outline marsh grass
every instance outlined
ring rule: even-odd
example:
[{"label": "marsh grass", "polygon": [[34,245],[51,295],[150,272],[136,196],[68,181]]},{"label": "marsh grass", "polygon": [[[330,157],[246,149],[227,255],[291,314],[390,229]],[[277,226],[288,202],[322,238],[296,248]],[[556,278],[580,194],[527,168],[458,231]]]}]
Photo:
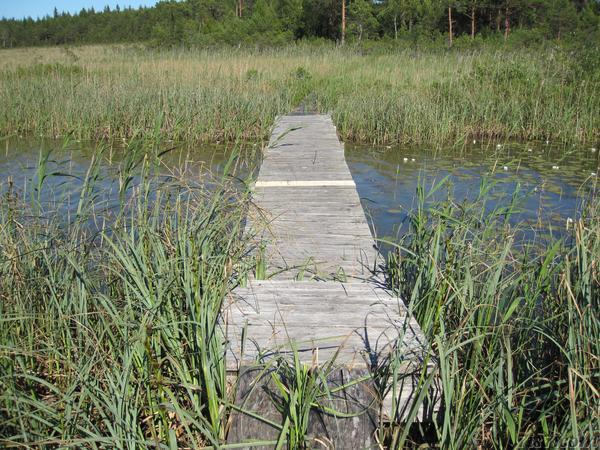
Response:
[{"label": "marsh grass", "polygon": [[[95,202],[103,150],[100,146],[85,175],[75,211],[68,219],[48,208],[41,197],[51,173],[48,153],[41,153],[36,173],[26,193],[10,185],[0,201],[0,445],[7,446],[118,448],[223,446],[232,394],[225,372],[225,339],[218,320],[223,297],[252,271],[265,277],[263,262],[252,268],[244,260],[249,244],[242,236],[248,193],[234,188],[227,178],[210,191],[179,178],[169,183],[155,183],[163,139],[226,140],[265,138],[275,115],[289,110],[309,93],[319,109],[332,111],[340,133],[346,138],[365,141],[441,143],[471,136],[545,138],[585,142],[598,140],[598,84],[593,74],[580,73],[571,57],[559,52],[540,56],[517,51],[505,62],[501,52],[363,55],[340,49],[283,49],[255,53],[244,51],[150,51],[132,48],[86,47],[2,52],[0,128],[4,134],[27,133],[126,140],[127,154],[119,169],[119,209],[104,210]],[[562,238],[524,244],[519,239],[519,227],[508,220],[518,207],[518,198],[485,214],[490,188],[484,184],[475,202],[448,201],[424,208],[431,193],[420,187],[407,236],[396,243],[388,265],[388,284],[406,300],[428,338],[438,369],[423,373],[418,402],[427,400],[429,384],[442,383],[442,411],[428,429],[396,421],[379,430],[379,442],[393,449],[429,441],[443,448],[516,448],[596,445],[599,431],[599,287],[600,227],[598,199],[591,196],[582,216]],[[286,413],[278,444],[306,445],[306,413],[328,392],[318,373],[291,359],[274,376],[283,400],[279,405]],[[397,354],[377,377],[379,393],[396,392],[402,355]],[[408,419],[416,417],[416,403]]]},{"label": "marsh grass", "polygon": [[[90,214],[104,215],[103,208],[93,209],[102,150],[95,155],[85,178],[76,214],[70,222],[46,209],[35,197],[25,199],[19,190],[5,192],[0,207],[0,278],[0,444],[4,447],[27,445],[41,447],[138,448],[143,447],[176,448],[180,445],[196,448],[222,442],[225,430],[227,386],[224,359],[225,340],[219,324],[220,305],[240,269],[236,265],[245,248],[241,235],[246,195],[227,182],[227,167],[222,185],[208,192],[178,180],[158,186],[152,183],[160,157],[145,147],[139,163],[122,166],[124,180],[136,175],[135,182],[120,185],[127,193],[119,209],[108,212],[104,222],[97,216],[93,222],[105,224],[101,229],[90,228]],[[42,153],[36,176],[36,191],[44,188],[46,153]]]},{"label": "marsh grass", "polygon": [[[220,324],[221,303],[229,291],[256,269],[247,263],[250,243],[242,237],[248,194],[228,182],[226,166],[223,182],[209,191],[178,178],[162,184],[154,184],[161,153],[154,141],[129,150],[132,157],[121,162],[121,206],[105,217],[93,218],[101,227],[90,227],[90,215],[102,216],[105,211],[95,206],[103,147],[98,150],[83,181],[77,209],[69,221],[46,208],[38,193],[53,174],[48,168],[49,155],[42,152],[29,196],[13,187],[4,192],[0,205],[0,368],[0,443],[4,446],[119,448],[227,447],[224,443],[235,390],[228,382],[225,363],[226,339]],[[420,187],[409,230],[389,258],[388,284],[405,299],[427,336],[435,367],[424,369],[414,404],[404,420],[381,425],[377,438],[383,447],[398,448],[428,443],[447,448],[516,448],[594,445],[598,436],[600,326],[598,316],[600,235],[597,198],[591,197],[581,210],[586,212],[561,240],[520,243],[518,229],[509,219],[518,206],[518,197],[488,213],[484,213],[491,186],[484,183],[476,201],[459,203],[452,199],[424,208],[433,192]],[[283,421],[276,426],[280,438],[262,445],[307,447],[307,417],[311,410],[323,408],[332,392],[326,378],[327,367],[335,367],[335,360],[326,362],[323,370],[302,365],[297,358],[277,360],[272,376]],[[381,397],[398,391],[403,357],[400,351],[372,374]],[[442,384],[441,412],[428,427],[414,423],[421,402],[427,402],[432,383]]]},{"label": "marsh grass", "polygon": [[218,54],[177,51],[167,52],[91,47],[72,50],[78,55],[75,62],[68,55],[50,51],[53,56],[46,56],[43,50],[2,54],[2,85],[0,95],[3,105],[0,129],[7,134],[21,134],[30,132],[47,136],[62,136],[68,134],[83,139],[127,139],[156,130],[160,131],[163,139],[214,142],[265,139],[276,115],[289,110],[305,96],[305,80],[296,76],[290,63],[279,65],[272,56],[256,59],[251,55],[238,55],[226,52]]},{"label": "marsh grass", "polygon": [[[600,396],[600,319],[597,313],[600,303],[600,213],[598,200],[592,192],[581,206],[581,218],[558,237],[538,239],[511,218],[521,207],[518,191],[508,201],[498,202],[492,211],[484,207],[492,199],[493,183],[484,179],[475,200],[457,202],[445,180],[427,190],[423,183],[418,189],[408,231],[400,241],[386,243],[395,247],[388,260],[387,279],[389,286],[404,299],[427,336],[426,353],[431,355],[418,374],[412,402],[406,410],[400,410],[401,386],[406,375],[401,345],[380,365],[372,368],[370,377],[374,383],[374,399],[393,395],[391,422],[380,422],[375,438],[382,448],[415,448],[423,445],[438,448],[594,448],[598,445]],[[282,358],[272,375],[280,395],[274,402],[283,416],[278,444],[289,443],[292,448],[304,448],[309,441],[307,435],[309,413],[322,407],[320,402],[331,388],[319,369],[302,364],[297,358]],[[418,423],[421,407],[439,400],[439,409],[428,423]],[[447,200],[432,202],[432,198],[439,189],[449,189]],[[335,357],[323,365],[335,367]]]},{"label": "marsh grass", "polygon": [[[598,311],[600,304],[600,237],[598,201],[594,197],[583,207],[584,215],[563,239],[542,243],[518,243],[518,226],[510,226],[509,217],[518,206],[517,202],[496,208],[491,214],[483,213],[490,186],[483,182],[479,198],[473,202],[457,203],[451,199],[426,210],[422,206],[429,195],[421,185],[418,194],[418,206],[412,216],[409,231],[391,255],[389,263],[389,282],[404,298],[426,334],[438,362],[438,376],[442,389],[442,409],[434,425],[434,441],[443,448],[518,448],[593,447],[597,445],[600,427],[599,408],[600,366],[599,362],[600,322]],[[392,447],[408,444],[405,426],[398,425],[391,430]]]},{"label": "marsh grass", "polygon": [[367,55],[361,49],[299,45],[279,49],[255,50],[225,48],[218,50],[152,50],[139,47],[89,47],[7,50],[0,51],[0,132],[7,134],[35,133],[50,136],[72,135],[78,138],[130,138],[157,128],[164,139],[217,142],[267,138],[274,116],[290,111],[306,98],[321,112],[331,112],[340,134],[346,140],[379,143],[419,143],[431,145],[451,144],[472,138],[501,139],[539,139],[575,143],[597,143],[600,131],[600,94],[596,52],[552,47],[539,50],[496,49],[441,51],[388,50]]},{"label": "marsh grass", "polygon": [[597,71],[581,71],[578,56],[559,51],[551,50],[535,54],[527,50],[511,51],[483,50],[475,52],[418,53],[342,58],[337,74],[327,78],[317,90],[321,109],[332,110],[335,122],[344,137],[349,140],[376,143],[456,144],[472,139],[533,139],[569,142],[596,142],[599,136],[600,89]]}]

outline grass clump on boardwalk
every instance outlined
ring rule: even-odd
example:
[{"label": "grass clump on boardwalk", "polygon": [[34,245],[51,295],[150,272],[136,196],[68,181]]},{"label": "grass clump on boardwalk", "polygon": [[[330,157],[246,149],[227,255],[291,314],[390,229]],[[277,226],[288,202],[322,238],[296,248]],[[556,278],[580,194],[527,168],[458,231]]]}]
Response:
[{"label": "grass clump on boardwalk", "polygon": [[155,177],[158,153],[146,147],[129,150],[131,154],[142,155],[135,164],[121,165],[124,193],[120,207],[106,210],[103,204],[97,204],[100,151],[95,155],[83,183],[76,213],[70,222],[37,200],[49,174],[45,167],[48,156],[42,154],[31,196],[16,189],[7,191],[0,201],[0,430],[0,446],[73,447],[98,448],[195,447],[216,444],[224,438],[226,411],[223,406],[228,393],[224,362],[225,340],[218,322],[221,304],[237,272],[236,262],[246,247],[240,237],[245,196],[224,184],[209,192],[177,181],[166,182]]},{"label": "grass clump on boardwalk", "polygon": [[[505,205],[488,214],[483,212],[489,189],[483,188],[479,199],[471,203],[444,202],[426,212],[422,207],[427,194],[420,188],[420,205],[412,216],[410,230],[390,259],[389,274],[391,284],[401,293],[426,334],[439,365],[437,374],[442,390],[442,407],[439,417],[425,437],[444,448],[568,448],[597,446],[600,422],[598,418],[600,374],[600,320],[598,313],[600,302],[600,225],[597,199],[592,198],[583,218],[573,223],[564,239],[553,238],[549,242],[524,245],[519,239],[520,229],[508,225],[508,218],[518,204]],[[400,425],[392,427],[390,441],[403,445],[412,436]]]},{"label": "grass clump on boardwalk", "polygon": [[364,56],[362,49],[311,46],[300,44],[291,47],[258,51],[226,48],[218,50],[151,50],[135,47],[95,47],[4,50],[0,52],[0,132],[4,134],[32,132],[50,136],[70,134],[80,138],[127,138],[138,133],[158,129],[166,139],[215,141],[266,138],[275,116],[289,111],[307,95],[321,112],[332,112],[342,138],[356,141],[386,143],[450,144],[472,138],[547,139],[573,143],[596,142],[600,134],[600,96],[597,51],[554,47],[536,49],[422,50],[382,50]]}]

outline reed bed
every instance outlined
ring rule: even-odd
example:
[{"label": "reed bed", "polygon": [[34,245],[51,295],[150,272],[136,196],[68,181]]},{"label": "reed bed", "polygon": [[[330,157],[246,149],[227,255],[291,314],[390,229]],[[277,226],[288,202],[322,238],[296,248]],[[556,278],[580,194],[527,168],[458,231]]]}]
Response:
[{"label": "reed bed", "polygon": [[[119,448],[224,447],[232,395],[225,371],[225,340],[219,317],[222,300],[254,267],[247,255],[251,244],[241,236],[249,193],[234,187],[227,176],[209,189],[183,179],[157,180],[164,139],[199,141],[265,139],[274,117],[308,97],[319,110],[332,112],[341,134],[348,139],[382,142],[421,142],[435,145],[477,136],[595,142],[599,129],[597,74],[584,72],[574,56],[550,49],[546,54],[477,52],[360,54],[352,49],[300,47],[274,50],[160,51],[125,46],[1,51],[0,129],[3,134],[71,135],[80,138],[124,139],[127,155],[119,169],[119,207],[108,209],[98,204],[99,161],[105,154],[100,144],[83,181],[75,212],[67,218],[43,200],[49,155],[42,153],[27,192],[10,185],[0,200],[0,446]],[[388,449],[427,444],[444,448],[596,447],[600,430],[600,318],[600,203],[593,193],[582,207],[583,214],[561,237],[523,242],[521,230],[508,219],[518,207],[518,196],[485,215],[491,185],[483,184],[477,201],[466,203],[451,199],[425,208],[433,191],[420,187],[407,235],[395,243],[387,268],[388,284],[406,300],[427,335],[438,369],[423,376],[422,402],[429,384],[440,381],[443,394],[440,414],[428,427],[394,422],[379,429],[378,441]],[[276,445],[306,448],[307,412],[326,396],[325,375],[291,360],[272,375],[285,400],[279,407],[288,412]],[[403,360],[400,353],[375,377],[382,395],[395,387],[394,371]]]},{"label": "reed bed", "polygon": [[459,142],[472,138],[533,139],[596,144],[600,135],[600,83],[597,70],[597,52],[583,50],[569,51],[556,47],[532,50],[494,49],[443,51],[386,50],[367,54],[360,48],[299,45],[278,49],[156,50],[133,46],[117,47],[89,47],[0,50],[0,134],[34,133],[50,136],[71,134],[78,138],[126,138],[155,129],[161,130],[164,139],[195,141],[234,141],[240,139],[266,139],[275,115],[290,111],[304,99],[321,111],[332,113],[341,135],[346,140],[383,143],[419,143],[437,145]]},{"label": "reed bed", "polygon": [[[228,167],[222,182],[207,189],[184,179],[157,179],[162,146],[143,141],[129,144],[128,157],[119,167],[120,207],[107,209],[96,203],[102,147],[96,153],[82,183],[77,208],[68,221],[49,204],[40,201],[46,180],[53,175],[47,166],[50,155],[41,152],[36,175],[25,193],[14,186],[4,192],[0,204],[0,443],[2,447],[175,448],[224,448],[235,386],[228,384],[225,367],[226,340],[219,316],[223,298],[256,267],[248,254],[251,244],[242,234],[248,192],[227,182]],[[381,424],[377,438],[383,448],[401,448],[426,444],[446,448],[592,447],[598,443],[600,320],[597,314],[600,297],[600,218],[597,197],[581,207],[585,214],[560,238],[522,241],[519,225],[511,225],[510,215],[518,209],[518,197],[488,214],[483,213],[491,186],[484,183],[476,201],[459,203],[452,199],[425,208],[437,187],[418,190],[409,233],[394,245],[387,268],[388,285],[404,298],[426,334],[437,369],[423,373],[419,394],[407,421]],[[311,408],[323,408],[328,397],[327,370],[336,364],[329,360],[321,370],[305,367],[297,359],[277,359],[268,369],[281,394],[279,407],[284,418],[277,441],[256,444],[309,448],[306,419]],[[432,423],[421,425],[410,423],[433,382],[442,386],[441,410]],[[381,396],[395,389],[403,356],[399,352],[371,374]]]},{"label": "reed bed", "polygon": [[550,49],[541,51],[518,50],[434,53],[406,52],[396,55],[357,56],[339,59],[340,68],[316,88],[321,110],[332,110],[334,120],[344,139],[370,143],[391,143],[440,145],[462,143],[473,139],[496,140],[546,140],[573,143],[597,142],[600,136],[600,79],[596,70],[586,68],[595,57],[585,54],[571,54]]},{"label": "reed bed", "polygon": [[476,202],[458,203],[451,199],[425,211],[423,206],[428,195],[423,185],[418,191],[417,206],[411,218],[410,229],[390,257],[388,272],[390,285],[406,300],[428,338],[439,369],[424,380],[437,379],[442,389],[441,412],[430,428],[410,434],[405,426],[397,424],[388,430],[392,448],[429,441],[442,448],[594,448],[599,444],[600,412],[600,320],[598,313],[600,302],[600,210],[597,198],[591,198],[583,218],[571,225],[566,237],[541,242],[519,241],[519,226],[509,226],[509,217],[518,207],[518,203],[500,205],[490,215],[483,212],[490,186],[484,184]]},{"label": "reed bed", "polygon": [[20,134],[31,133],[56,137],[67,135],[85,139],[125,139],[159,130],[163,139],[214,142],[265,139],[276,115],[289,110],[306,95],[305,80],[296,77],[290,64],[280,66],[275,57],[265,57],[256,62],[252,55],[198,53],[178,51],[148,51],[132,48],[111,48],[93,47],[53,52],[46,56],[44,49],[2,54],[3,67],[0,95],[3,103],[0,121],[3,134]]},{"label": "reed bed", "polygon": [[225,341],[219,319],[221,302],[244,269],[238,265],[246,246],[240,235],[244,217],[245,191],[233,188],[227,179],[209,191],[181,180],[161,181],[155,176],[160,153],[146,146],[127,149],[136,162],[122,164],[120,168],[121,207],[108,209],[96,204],[101,148],[93,158],[82,186],[77,210],[70,221],[37,199],[51,173],[47,169],[48,154],[41,154],[32,192],[25,193],[16,186],[3,193],[0,208],[0,444],[4,448],[25,446],[41,448],[169,448],[215,446],[224,439],[227,408],[223,408],[229,391],[224,364]]}]

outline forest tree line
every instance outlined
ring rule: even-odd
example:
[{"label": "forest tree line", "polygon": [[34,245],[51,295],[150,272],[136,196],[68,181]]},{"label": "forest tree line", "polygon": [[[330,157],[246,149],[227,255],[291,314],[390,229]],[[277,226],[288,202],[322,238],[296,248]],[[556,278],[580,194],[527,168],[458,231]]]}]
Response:
[{"label": "forest tree line", "polygon": [[578,39],[597,43],[600,36],[600,0],[195,0],[175,1],[159,1],[154,7],[126,8],[83,9],[76,15],[55,10],[53,15],[37,19],[0,19],[0,45],[4,48],[27,46],[139,42],[168,46],[182,45],[197,46],[220,44],[238,45],[247,43],[269,45],[286,43],[294,40],[321,38],[340,42],[372,39],[393,40],[443,40],[451,46],[456,39],[473,40],[494,36],[508,39],[513,32],[525,33],[526,40],[561,39]]}]

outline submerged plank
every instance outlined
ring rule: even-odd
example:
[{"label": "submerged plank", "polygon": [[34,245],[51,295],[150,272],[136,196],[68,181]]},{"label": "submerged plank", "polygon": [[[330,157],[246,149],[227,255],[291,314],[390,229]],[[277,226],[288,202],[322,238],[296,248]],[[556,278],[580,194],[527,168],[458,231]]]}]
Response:
[{"label": "submerged plank", "polygon": [[[311,408],[307,434],[308,448],[367,449],[376,449],[381,448],[376,441],[374,434],[379,422],[379,410],[373,405],[372,398],[373,383],[368,380],[340,389],[346,385],[349,379],[365,377],[366,371],[352,371],[346,368],[339,368],[329,372],[326,377],[331,394],[317,398],[320,408]],[[253,414],[234,413],[228,437],[230,443],[277,441],[280,431],[265,421],[256,417],[260,417],[276,423],[282,423],[285,415],[273,405],[283,403],[277,387],[272,378],[275,368],[267,369],[252,367],[245,367],[240,370],[237,386],[238,404],[244,405],[244,410]],[[258,446],[249,444],[243,448],[274,449],[274,444]],[[334,416],[330,411],[339,412],[339,417]]]}]

